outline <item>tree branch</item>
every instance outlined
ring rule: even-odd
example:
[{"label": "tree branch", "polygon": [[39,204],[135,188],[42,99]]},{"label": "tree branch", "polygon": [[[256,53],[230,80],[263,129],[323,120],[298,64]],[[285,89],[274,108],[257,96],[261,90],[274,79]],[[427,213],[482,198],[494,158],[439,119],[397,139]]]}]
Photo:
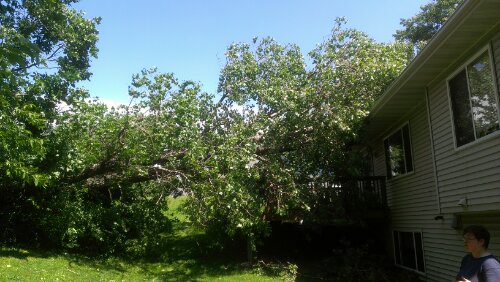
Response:
[{"label": "tree branch", "polygon": [[125,165],[121,164],[114,158],[104,160],[83,170],[81,173],[61,179],[60,181],[66,184],[74,184],[84,182],[87,187],[108,187],[113,184],[118,182],[125,183],[136,183],[156,179],[159,174],[165,175],[166,172],[176,173],[176,175],[185,175],[178,170],[166,170],[160,166],[173,159],[179,159],[185,156],[187,152],[187,148],[178,152],[176,151],[168,151],[163,153],[157,160],[153,161],[151,165],[145,165],[148,169],[148,174],[141,173],[138,166],[134,174],[128,176],[121,173],[124,169]]},{"label": "tree branch", "polygon": [[187,180],[188,178],[185,173],[179,170],[170,169],[164,168],[160,165],[156,164],[147,167],[148,171],[145,175],[141,167],[137,167],[133,174],[128,175],[124,175],[116,172],[106,174],[86,179],[84,186],[90,189],[101,189],[108,188],[118,183],[132,184],[154,180],[161,179],[171,179],[174,177],[183,180],[181,179]]},{"label": "tree branch", "polygon": [[[35,62],[31,64],[24,67],[20,67],[12,70],[15,72],[18,72],[22,70],[26,70],[31,68],[32,67],[36,66],[40,64],[40,61],[36,61],[35,59]],[[53,58],[54,58],[57,53],[64,47],[64,44],[60,44],[54,52],[47,57],[46,60],[48,61]]]}]

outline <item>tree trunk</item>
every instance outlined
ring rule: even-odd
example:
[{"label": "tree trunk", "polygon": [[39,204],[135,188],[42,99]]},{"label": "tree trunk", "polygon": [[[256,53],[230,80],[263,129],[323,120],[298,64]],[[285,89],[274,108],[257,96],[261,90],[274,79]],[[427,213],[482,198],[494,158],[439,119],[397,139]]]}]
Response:
[{"label": "tree trunk", "polygon": [[248,235],[247,238],[247,261],[249,265],[253,264],[253,253],[254,247],[253,240],[253,236]]}]

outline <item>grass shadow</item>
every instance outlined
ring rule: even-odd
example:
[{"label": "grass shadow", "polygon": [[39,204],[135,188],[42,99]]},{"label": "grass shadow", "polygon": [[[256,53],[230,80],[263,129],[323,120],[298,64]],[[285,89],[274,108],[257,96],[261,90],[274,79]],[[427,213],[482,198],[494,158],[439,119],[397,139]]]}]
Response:
[{"label": "grass shadow", "polygon": [[0,257],[13,257],[19,259],[26,259],[33,255],[29,252],[24,250],[18,249],[13,249],[9,248],[5,249],[1,248],[3,249],[0,249]]},{"label": "grass shadow", "polygon": [[234,275],[250,271],[249,267],[245,264],[244,255],[230,250],[221,250],[211,247],[211,239],[206,234],[195,229],[188,223],[184,222],[175,222],[173,229],[173,233],[165,237],[166,241],[165,248],[161,257],[157,260],[147,260],[141,264],[144,272],[149,275],[158,277],[162,281],[197,281],[203,277],[218,277]]}]

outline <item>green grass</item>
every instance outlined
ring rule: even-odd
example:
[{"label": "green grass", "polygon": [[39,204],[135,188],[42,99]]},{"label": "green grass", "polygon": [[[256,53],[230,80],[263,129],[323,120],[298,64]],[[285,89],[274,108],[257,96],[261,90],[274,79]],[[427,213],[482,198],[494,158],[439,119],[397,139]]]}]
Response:
[{"label": "green grass", "polygon": [[118,258],[98,259],[87,258],[82,256],[60,253],[29,251],[24,249],[2,248],[0,252],[0,281],[283,281],[279,277],[267,276],[257,268],[248,268],[232,264],[204,263],[194,260],[188,259],[165,262],[127,262]]},{"label": "green grass", "polygon": [[179,206],[185,199],[180,197],[175,199],[169,199],[169,211],[165,214],[174,222],[172,234],[166,234],[166,246],[165,253],[162,258],[154,262],[137,260],[131,261],[119,258],[91,258],[79,255],[60,252],[43,251],[9,247],[0,247],[0,281],[240,281],[281,281],[288,278],[277,271],[271,273],[263,267],[248,267],[240,261],[236,261],[226,257],[208,256],[201,251],[203,242],[203,232],[193,227],[179,210]]}]

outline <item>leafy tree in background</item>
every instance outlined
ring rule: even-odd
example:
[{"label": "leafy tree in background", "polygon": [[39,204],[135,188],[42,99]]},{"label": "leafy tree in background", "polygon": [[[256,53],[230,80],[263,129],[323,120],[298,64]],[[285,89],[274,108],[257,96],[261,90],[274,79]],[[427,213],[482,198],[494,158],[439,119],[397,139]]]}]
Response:
[{"label": "leafy tree in background", "polygon": [[[72,9],[71,4],[78,1],[27,0],[21,1],[8,0],[0,2],[0,192],[0,236],[3,240],[52,246],[85,249],[98,252],[129,250],[137,254],[155,245],[148,234],[157,235],[168,227],[158,205],[148,205],[157,194],[152,183],[130,185],[127,190],[115,192],[107,182],[97,186],[93,172],[106,169],[114,165],[117,151],[125,151],[120,141],[122,126],[127,124],[125,116],[116,112],[109,113],[102,104],[88,102],[89,93],[75,87],[76,82],[90,78],[89,66],[91,58],[97,56],[96,44],[98,33],[96,27],[100,19],[85,20],[83,14]],[[109,157],[103,162],[102,153]],[[115,169],[123,168],[117,165]]]},{"label": "leafy tree in background", "polygon": [[411,44],[413,47],[414,52],[413,56],[420,52],[445,23],[448,19],[455,11],[464,0],[434,0],[429,3],[421,7],[421,11],[414,16],[408,19],[401,19],[400,23],[404,28],[396,31],[396,33],[392,36],[397,40]]},{"label": "leafy tree in background", "polygon": [[421,50],[426,44],[441,27],[463,1],[464,0],[434,0],[429,3],[421,7],[421,11],[414,16],[408,19],[401,19],[401,24],[404,28],[397,31],[394,35],[395,39],[411,43],[417,51]]},{"label": "leafy tree in background", "polygon": [[146,71],[134,77],[130,93],[133,101],[129,107],[109,110],[97,101],[91,101],[86,91],[75,87],[76,82],[91,77],[88,71],[90,58],[97,56],[97,29],[98,19],[88,20],[71,8],[72,1],[17,1],[9,0],[0,2],[0,120],[0,194],[0,239],[10,241],[70,248],[96,253],[110,252],[115,253],[125,252],[139,255],[159,249],[160,234],[169,231],[168,221],[162,212],[166,207],[165,198],[184,185],[188,176],[194,179],[193,168],[199,167],[202,141],[198,133],[200,124],[211,119],[204,110],[213,108],[202,104],[213,101],[208,95],[201,93],[198,85],[190,82],[179,82],[170,74],[156,74],[152,71]]},{"label": "leafy tree in background", "polygon": [[50,138],[49,132],[57,112],[57,106],[63,103],[70,104],[85,97],[85,93],[74,88],[76,82],[90,78],[89,67],[90,57],[97,57],[97,25],[100,19],[87,20],[78,12],[68,9],[67,5],[76,1],[23,1],[9,0],[0,2],[0,98],[2,126],[0,142],[0,169],[3,181],[12,181],[37,186],[44,186],[52,176],[43,171],[43,162],[51,162],[49,149],[46,140]]},{"label": "leafy tree in background", "polygon": [[0,214],[2,237],[10,237],[10,233],[24,234],[26,238],[36,238],[30,231],[37,217],[29,218],[34,214],[44,188],[54,184],[60,172],[58,165],[67,148],[63,139],[59,140],[61,147],[56,144],[57,139],[52,132],[57,126],[58,106],[65,104],[70,106],[81,101],[88,96],[86,92],[75,88],[76,82],[90,78],[89,67],[90,59],[97,56],[97,30],[98,18],[91,20],[85,19],[82,14],[69,8],[72,1],[24,0],[26,1],[6,0],[0,2],[0,188],[2,196],[0,202],[1,209]]},{"label": "leafy tree in background", "polygon": [[197,83],[177,80],[174,75],[145,70],[134,76],[129,92],[132,103],[117,109],[108,109],[97,101],[91,101],[86,91],[75,88],[75,83],[90,76],[88,70],[90,58],[97,55],[96,43],[98,19],[87,20],[70,8],[71,1],[26,0],[22,1],[0,1],[0,120],[0,193],[0,236],[5,240],[40,243],[93,252],[145,254],[159,249],[162,234],[169,231],[169,223],[162,213],[167,195],[183,192],[188,194],[187,211],[193,221],[208,229],[231,235],[241,234],[247,237],[252,248],[255,238],[268,231],[267,219],[295,211],[306,212],[311,209],[306,183],[356,174],[355,168],[346,165],[349,146],[354,142],[373,102],[402,70],[407,62],[409,50],[406,44],[378,44],[361,31],[344,28],[344,20],[338,20],[329,38],[310,53],[311,65],[307,65],[297,45],[282,45],[269,38],[229,46],[219,82],[219,99],[202,91]]}]

